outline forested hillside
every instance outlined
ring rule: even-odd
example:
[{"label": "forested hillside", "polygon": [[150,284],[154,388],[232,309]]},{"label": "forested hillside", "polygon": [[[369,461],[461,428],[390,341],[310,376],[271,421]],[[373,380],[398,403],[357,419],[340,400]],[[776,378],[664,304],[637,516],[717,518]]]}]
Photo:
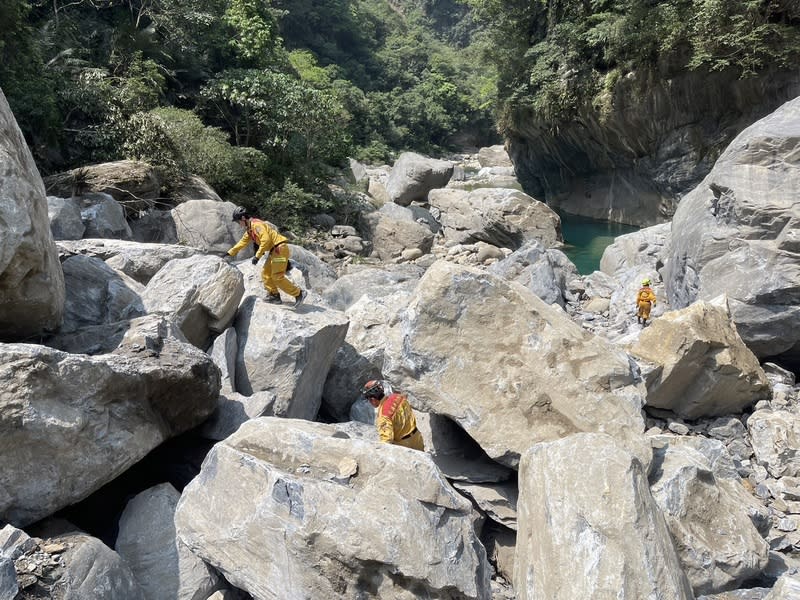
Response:
[{"label": "forested hillside", "polygon": [[403,2],[380,0],[83,0],[72,1],[6,0],[0,4],[0,84],[44,174],[106,160],[137,158],[158,164],[172,180],[190,172],[202,176],[226,198],[270,211],[279,220],[295,220],[307,212],[327,207],[324,180],[348,156],[374,161],[387,161],[393,152],[410,149],[431,153],[490,140],[494,131],[491,115],[495,84],[492,70],[479,59],[484,42],[467,6],[450,1]]},{"label": "forested hillside", "polygon": [[679,201],[709,173],[719,155],[740,131],[800,94],[800,2],[794,0],[514,0],[468,0],[480,19],[491,32],[490,56],[498,68],[498,126],[515,166],[517,176],[526,192],[563,212],[641,226],[670,220]]},{"label": "forested hillside", "polygon": [[588,107],[607,117],[613,109],[613,93],[620,79],[636,73],[640,94],[646,94],[654,79],[667,79],[686,71],[712,72],[729,70],[741,78],[753,77],[765,71],[796,67],[800,54],[800,3],[796,0],[547,0],[532,2],[525,0],[467,0],[492,32],[492,56],[500,71],[499,90],[501,123],[506,128],[512,126],[515,111],[531,108],[540,120],[554,127]]}]

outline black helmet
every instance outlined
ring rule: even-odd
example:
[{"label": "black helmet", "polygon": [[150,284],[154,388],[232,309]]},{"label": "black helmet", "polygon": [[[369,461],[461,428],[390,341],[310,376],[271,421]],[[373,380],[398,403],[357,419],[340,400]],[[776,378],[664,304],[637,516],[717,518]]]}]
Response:
[{"label": "black helmet", "polygon": [[363,387],[362,392],[364,396],[368,399],[382,399],[384,395],[384,390],[381,381],[377,380],[369,380]]},{"label": "black helmet", "polygon": [[246,208],[242,206],[238,206],[233,210],[232,221],[237,222],[241,220],[241,219],[245,219],[249,217],[248,213]]}]

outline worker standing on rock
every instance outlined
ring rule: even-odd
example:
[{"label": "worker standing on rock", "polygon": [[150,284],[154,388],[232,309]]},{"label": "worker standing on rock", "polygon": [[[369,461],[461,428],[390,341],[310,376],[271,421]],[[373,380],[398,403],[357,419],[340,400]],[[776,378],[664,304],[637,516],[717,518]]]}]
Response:
[{"label": "worker standing on rock", "polygon": [[642,279],[642,285],[637,294],[636,304],[637,306],[637,322],[645,326],[650,315],[651,308],[656,305],[656,295],[650,287],[651,282],[649,278]]},{"label": "worker standing on rock", "polygon": [[263,255],[267,254],[267,258],[264,264],[261,275],[263,284],[268,293],[267,302],[277,304],[283,303],[278,290],[283,291],[294,298],[294,307],[298,306],[304,301],[307,294],[285,276],[289,263],[290,251],[287,238],[261,220],[250,216],[244,207],[238,205],[233,212],[232,220],[240,224],[245,230],[241,240],[226,253],[232,258],[252,241],[257,247],[255,255],[252,259],[252,264],[256,264]]},{"label": "worker standing on rock", "polygon": [[377,411],[375,419],[375,423],[381,442],[394,444],[417,450],[424,451],[424,444],[422,436],[417,428],[414,413],[404,394],[392,393],[386,396],[382,382],[377,380],[370,380],[364,385],[362,393]]}]

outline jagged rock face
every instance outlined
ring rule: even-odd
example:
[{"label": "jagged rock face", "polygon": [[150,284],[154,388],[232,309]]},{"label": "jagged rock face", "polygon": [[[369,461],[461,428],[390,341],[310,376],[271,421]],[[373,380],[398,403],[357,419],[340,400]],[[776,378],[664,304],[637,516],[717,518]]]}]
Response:
[{"label": "jagged rock face", "polygon": [[[694,187],[711,169],[714,159],[738,131],[787,100],[800,94],[800,76],[794,70],[741,80],[732,72],[722,73],[682,72],[667,80],[644,83],[636,81],[636,72],[616,85],[611,113],[604,116],[593,109],[583,110],[578,117],[559,124],[557,129],[545,125],[532,113],[519,113],[514,116],[507,145],[519,179],[527,193],[567,212],[641,226],[651,225],[668,220],[679,198]],[[646,94],[638,91],[643,85],[647,86]]]},{"label": "jagged rock face", "polygon": [[65,294],[64,279],[50,228],[47,202],[43,183],[26,143],[3,94],[0,89],[0,339],[8,341],[21,340],[57,329],[63,317]]},{"label": "jagged rock face", "polygon": [[522,456],[519,475],[518,526],[514,584],[519,600],[568,600],[598,598],[614,598],[620,600],[640,600],[646,598],[694,599],[692,591],[679,563],[666,523],[649,491],[645,468],[636,458],[618,446],[610,436],[601,434],[577,434],[555,442],[537,444]]},{"label": "jagged rock face", "polygon": [[697,300],[707,300],[725,292],[729,298],[731,311],[739,333],[750,349],[759,357],[781,357],[792,361],[800,358],[800,191],[800,97],[788,103],[741,133],[728,147],[704,181],[681,201],[672,224],[671,244],[664,276],[670,303],[675,308],[682,308]]},{"label": "jagged rock face", "polygon": [[546,304],[518,283],[509,282],[480,270],[439,261],[430,267],[418,285],[406,309],[399,314],[386,342],[384,372],[397,388],[412,394],[414,407],[454,419],[493,459],[515,468],[520,454],[534,443],[556,439],[579,431],[604,431],[616,436],[648,464],[650,451],[641,451],[644,424],[640,408],[643,403],[642,390],[635,383],[629,359],[623,351],[585,332],[559,309]]},{"label": "jagged rock face", "polygon": [[655,447],[653,474],[650,481],[652,495],[665,517],[683,567],[696,594],[708,594],[732,589],[760,573],[767,566],[769,547],[748,515],[749,510],[767,512],[743,486],[732,461],[721,442],[692,437],[658,436],[652,439]]},{"label": "jagged rock face", "polygon": [[153,330],[139,330],[132,322],[130,331],[114,353],[100,356],[69,354],[43,346],[23,344],[0,344],[0,454],[4,457],[0,472],[0,519],[23,527],[83,498],[113,479],[166,439],[200,424],[214,409],[219,391],[219,371],[208,356],[186,343],[152,334]]},{"label": "jagged rock face", "polygon": [[268,417],[247,422],[232,436],[215,446],[205,461],[201,473],[185,488],[176,512],[178,538],[203,559],[221,571],[230,582],[251,594],[257,600],[299,600],[309,598],[413,599],[420,598],[489,600],[489,565],[475,530],[475,513],[470,502],[451,487],[426,453],[354,438],[335,426]]}]

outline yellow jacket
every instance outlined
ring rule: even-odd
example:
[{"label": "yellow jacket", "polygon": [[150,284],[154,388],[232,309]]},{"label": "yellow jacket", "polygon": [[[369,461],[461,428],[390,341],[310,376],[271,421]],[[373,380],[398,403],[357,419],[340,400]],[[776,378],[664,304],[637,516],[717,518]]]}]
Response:
[{"label": "yellow jacket", "polygon": [[654,305],[656,304],[656,296],[650,287],[646,286],[641,288],[637,294],[637,306],[646,303]]},{"label": "yellow jacket", "polygon": [[287,238],[283,236],[277,231],[264,222],[258,219],[250,218],[247,229],[240,240],[228,252],[229,255],[234,256],[248,245],[251,241],[259,245],[255,255],[257,259],[260,258],[274,247],[281,243],[286,242]]},{"label": "yellow jacket", "polygon": [[413,410],[404,395],[398,393],[394,393],[383,398],[377,409],[375,423],[381,442],[390,443],[395,443],[402,439],[411,435],[417,430],[416,422]]}]

